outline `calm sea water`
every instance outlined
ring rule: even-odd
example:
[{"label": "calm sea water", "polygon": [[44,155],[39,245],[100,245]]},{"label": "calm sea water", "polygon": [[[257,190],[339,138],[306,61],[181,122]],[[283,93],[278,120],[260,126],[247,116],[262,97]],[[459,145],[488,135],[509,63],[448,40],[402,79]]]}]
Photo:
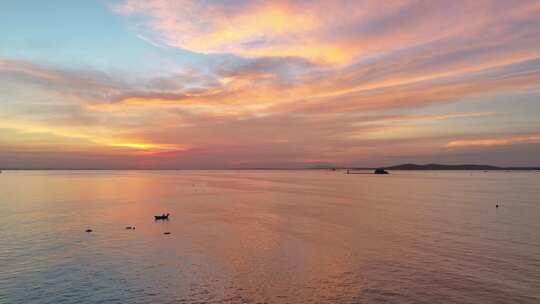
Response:
[{"label": "calm sea water", "polygon": [[[540,172],[395,172],[387,176],[367,175],[346,175],[342,172],[312,171],[35,171],[5,172],[0,175],[0,303],[540,303]],[[171,219],[166,222],[155,222],[152,215],[171,212]],[[125,226],[135,226],[136,230],[126,230]]]}]

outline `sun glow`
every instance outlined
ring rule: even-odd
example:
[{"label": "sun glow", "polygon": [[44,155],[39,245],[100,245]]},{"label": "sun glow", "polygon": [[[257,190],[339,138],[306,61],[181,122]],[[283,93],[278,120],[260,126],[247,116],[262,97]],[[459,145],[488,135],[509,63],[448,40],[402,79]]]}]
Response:
[{"label": "sun glow", "polygon": [[110,136],[102,136],[86,132],[82,130],[70,130],[58,127],[57,128],[28,124],[23,125],[5,122],[0,124],[0,128],[11,129],[23,134],[35,134],[48,135],[57,137],[66,138],[69,143],[70,138],[74,143],[80,144],[81,140],[90,145],[96,145],[96,148],[112,147],[129,149],[137,152],[154,153],[170,151],[185,151],[190,149],[190,146],[186,145],[172,144],[162,144],[143,142],[138,142],[123,140]]},{"label": "sun glow", "polygon": [[113,147],[127,148],[141,151],[149,153],[154,153],[172,151],[185,151],[189,150],[189,146],[165,144],[140,143],[127,142],[114,142],[106,145]]}]

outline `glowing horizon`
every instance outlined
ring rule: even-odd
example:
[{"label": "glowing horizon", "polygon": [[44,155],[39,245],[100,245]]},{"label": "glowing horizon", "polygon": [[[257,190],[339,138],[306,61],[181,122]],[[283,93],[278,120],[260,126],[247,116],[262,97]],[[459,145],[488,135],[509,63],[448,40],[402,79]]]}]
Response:
[{"label": "glowing horizon", "polygon": [[540,2],[477,1],[431,2],[406,0],[383,3],[376,1],[278,1],[100,0],[80,2],[63,0],[47,4],[24,0],[1,5],[0,84],[0,168],[92,167],[97,168],[167,168],[306,167],[329,164],[339,166],[378,166],[409,162],[478,163],[515,166],[540,165],[540,103]]}]

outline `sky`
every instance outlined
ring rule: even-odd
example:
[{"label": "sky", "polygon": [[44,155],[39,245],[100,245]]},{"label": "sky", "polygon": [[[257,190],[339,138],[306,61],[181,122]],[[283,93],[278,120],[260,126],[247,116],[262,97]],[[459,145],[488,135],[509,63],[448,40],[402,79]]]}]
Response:
[{"label": "sky", "polygon": [[236,168],[307,168],[317,166],[383,166],[404,163],[474,163],[513,166],[540,166],[540,0],[439,1],[397,0],[320,1],[288,0],[263,1],[225,0],[48,0],[0,0],[0,168],[76,168],[207,169]]}]

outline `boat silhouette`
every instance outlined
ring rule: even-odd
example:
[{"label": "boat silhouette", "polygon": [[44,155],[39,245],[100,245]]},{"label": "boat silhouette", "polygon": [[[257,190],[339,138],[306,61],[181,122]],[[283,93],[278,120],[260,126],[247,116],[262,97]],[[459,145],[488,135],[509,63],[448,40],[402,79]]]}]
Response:
[{"label": "boat silhouette", "polygon": [[157,215],[153,216],[155,217],[155,220],[167,220],[169,219],[169,215],[170,215],[168,212],[167,214]]}]

